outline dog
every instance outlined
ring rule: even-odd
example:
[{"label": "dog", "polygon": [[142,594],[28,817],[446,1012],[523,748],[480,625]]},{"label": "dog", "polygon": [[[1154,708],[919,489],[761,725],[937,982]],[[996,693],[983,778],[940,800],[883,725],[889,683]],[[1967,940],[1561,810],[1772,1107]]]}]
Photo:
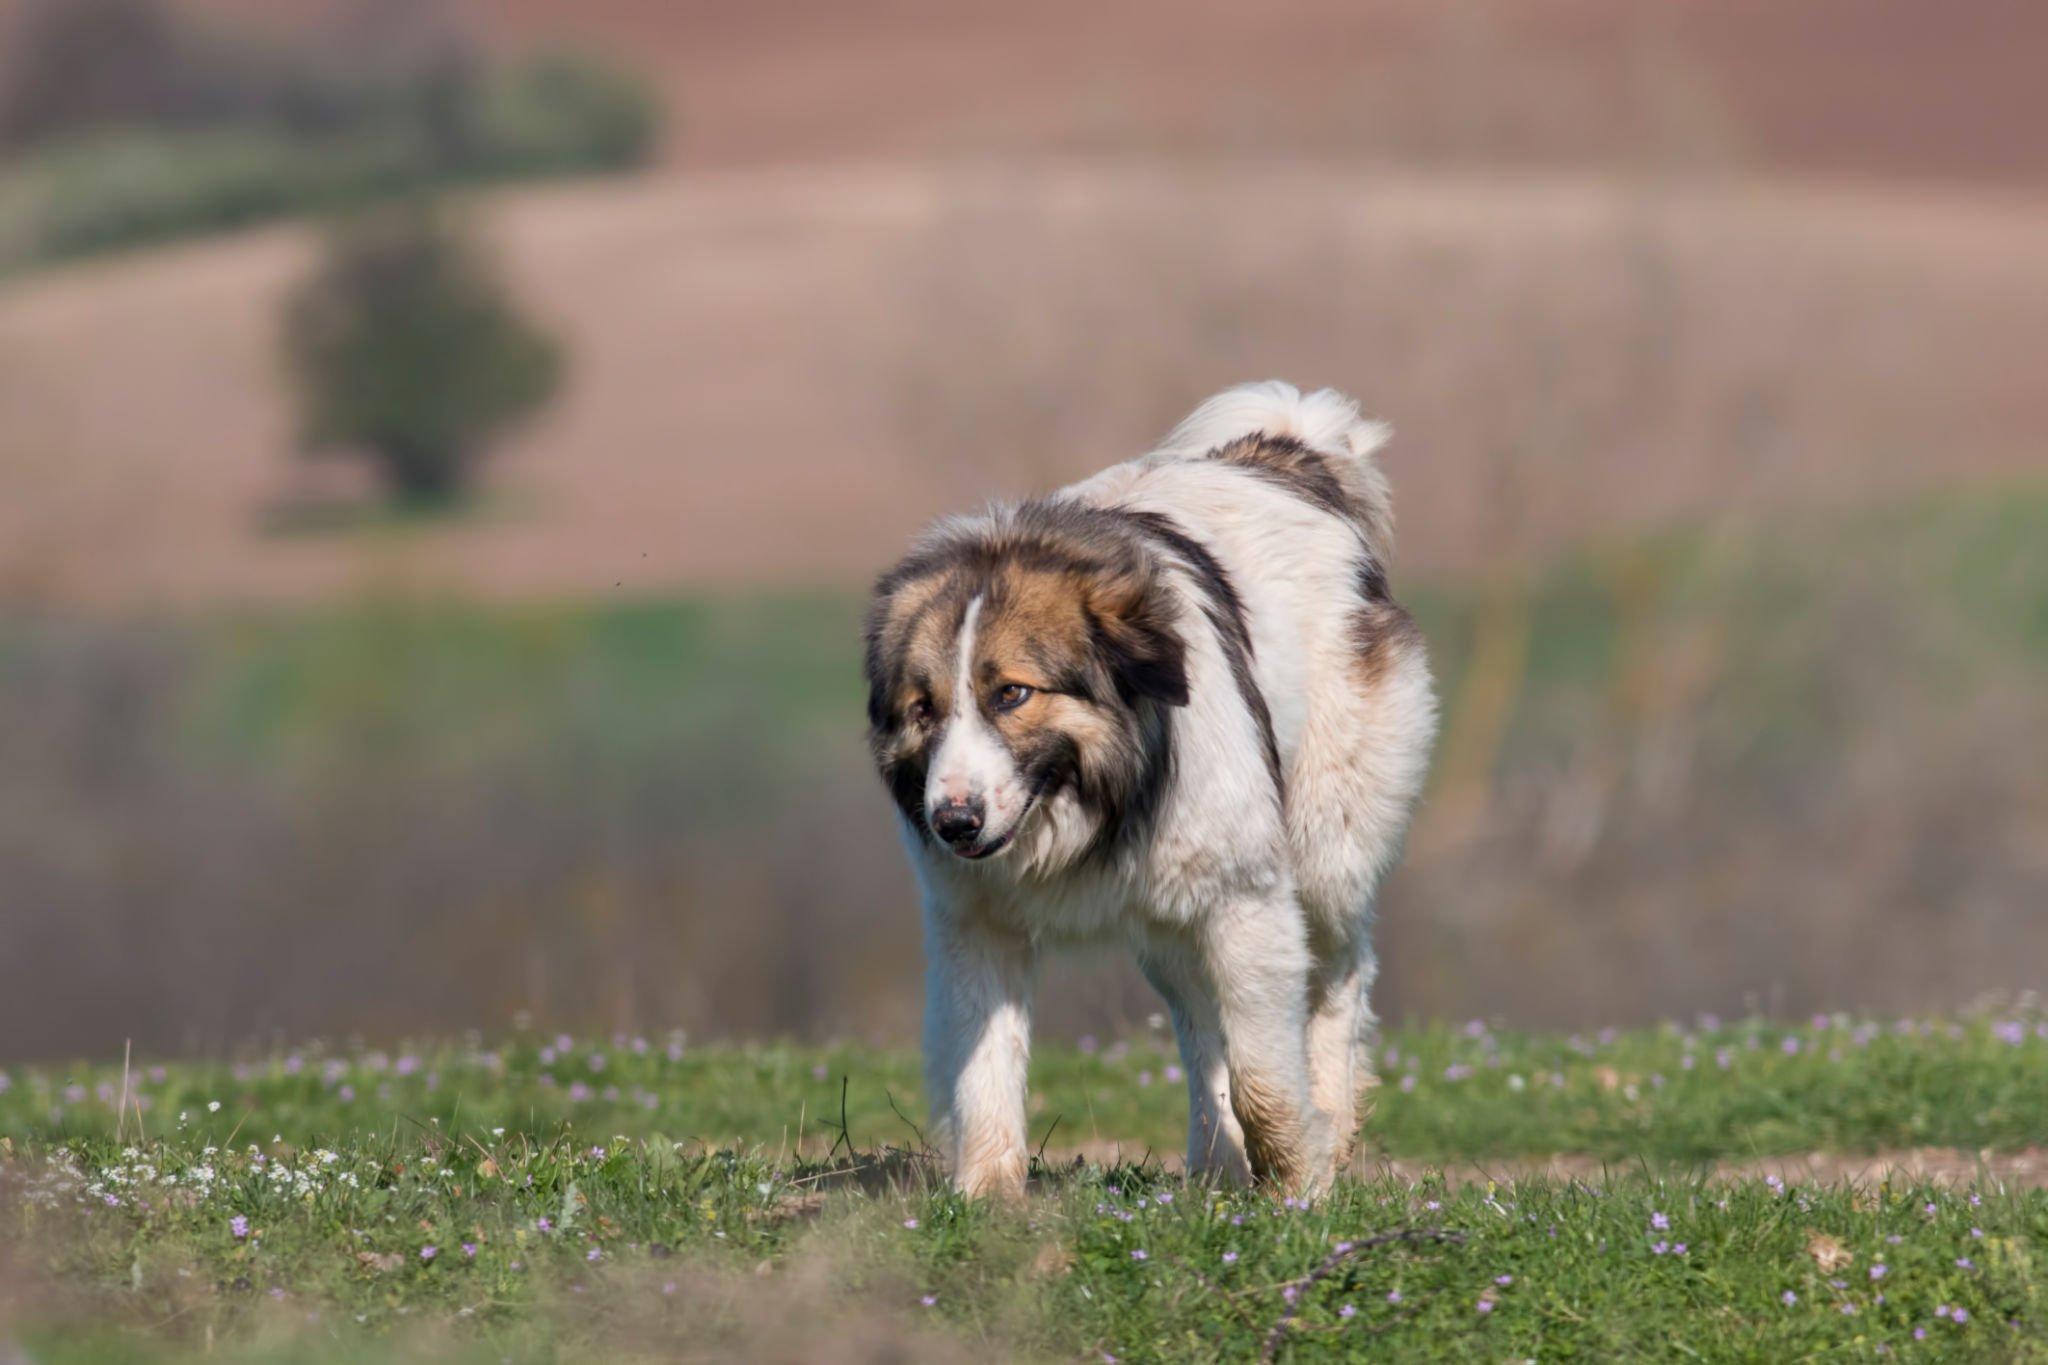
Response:
[{"label": "dog", "polygon": [[1199,405],[1153,452],[1044,497],[938,522],[877,582],[864,626],[870,745],[922,891],[926,959],[925,1059],[937,1142],[963,1192],[1014,1202],[1025,1192],[1030,996],[1038,960],[1060,945],[1126,942],[1170,1010],[1189,1086],[1188,1172],[1312,1196],[1349,1157],[1373,1078],[1371,911],[1376,888],[1397,856],[1435,737],[1436,705],[1421,633],[1389,593],[1390,490],[1373,457],[1389,433],[1340,393],[1268,382],[1230,388]]}]

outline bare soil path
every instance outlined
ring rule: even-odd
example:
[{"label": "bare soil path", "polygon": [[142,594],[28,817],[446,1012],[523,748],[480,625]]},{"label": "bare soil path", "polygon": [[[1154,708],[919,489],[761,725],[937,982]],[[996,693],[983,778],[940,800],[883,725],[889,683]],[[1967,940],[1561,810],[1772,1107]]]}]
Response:
[{"label": "bare soil path", "polygon": [[1682,187],[1578,176],[1424,176],[1261,161],[1172,169],[1113,160],[1006,165],[879,164],[692,174],[509,192],[482,203],[521,296],[567,341],[573,374],[562,402],[506,454],[476,515],[425,530],[285,531],[279,514],[329,482],[298,456],[275,343],[280,301],[311,260],[304,230],[273,230],[24,278],[0,288],[0,600],[112,610],[319,598],[393,580],[495,595],[586,597],[708,584],[860,582],[933,513],[1054,484],[1140,450],[1198,396],[1242,378],[1276,374],[1348,387],[1399,428],[1388,462],[1403,515],[1405,569],[1467,567],[1667,519],[1778,505],[1856,504],[1914,488],[2039,469],[2048,404],[2037,361],[2048,349],[2048,235],[2035,197],[1714,181]]}]

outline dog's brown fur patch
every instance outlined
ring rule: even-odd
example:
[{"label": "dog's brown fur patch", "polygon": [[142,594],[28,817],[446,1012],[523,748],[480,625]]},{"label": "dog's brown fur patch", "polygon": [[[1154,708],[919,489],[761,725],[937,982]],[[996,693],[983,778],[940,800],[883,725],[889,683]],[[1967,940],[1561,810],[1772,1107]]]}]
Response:
[{"label": "dog's brown fur patch", "polygon": [[[1164,778],[1166,749],[1159,707],[1186,703],[1185,644],[1160,565],[1137,533],[1118,518],[1073,505],[1035,503],[996,519],[950,530],[920,548],[879,581],[867,624],[870,739],[877,765],[905,814],[922,833],[922,790],[931,740],[960,706],[978,706],[1038,793],[1073,783],[1110,830],[1114,815],[1141,812]],[[976,597],[981,601],[969,671],[975,695],[957,698],[958,644],[966,612]],[[994,699],[1007,682],[1034,689],[1021,705],[1002,710]]]},{"label": "dog's brown fur patch", "polygon": [[1366,512],[1353,498],[1326,455],[1293,438],[1254,433],[1217,448],[1210,457],[1243,468],[1334,515],[1364,524]]},{"label": "dog's brown fur patch", "polygon": [[1355,671],[1361,685],[1369,690],[1381,683],[1400,656],[1421,645],[1420,632],[1413,619],[1404,609],[1390,599],[1362,603],[1354,616],[1352,632],[1356,664]]},{"label": "dog's brown fur patch", "polygon": [[1246,1156],[1254,1177],[1290,1187],[1303,1176],[1303,1143],[1298,1106],[1256,1073],[1232,1067],[1230,1074],[1230,1103],[1243,1133]]}]

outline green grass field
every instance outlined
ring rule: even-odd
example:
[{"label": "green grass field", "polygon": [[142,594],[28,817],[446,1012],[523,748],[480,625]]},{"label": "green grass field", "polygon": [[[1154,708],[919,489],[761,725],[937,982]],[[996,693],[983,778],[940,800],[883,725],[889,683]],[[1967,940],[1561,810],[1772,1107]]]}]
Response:
[{"label": "green grass field", "polygon": [[[404,753],[427,745],[452,758],[522,752],[540,737],[573,744],[619,763],[655,761],[747,724],[782,742],[781,757],[826,734],[855,735],[862,724],[858,593],[817,592],[704,600],[666,599],[487,606],[465,601],[376,600],[296,613],[254,613],[180,627],[171,639],[206,662],[179,695],[195,750],[275,764],[356,754],[366,743]],[[1825,665],[1847,629],[1887,652],[1886,686],[1918,700],[1921,689],[1953,689],[2002,670],[2048,665],[2048,489],[2032,485],[1944,495],[1793,531],[1779,522],[1724,532],[1696,528],[1584,550],[1548,566],[1525,585],[1529,652],[1502,758],[1542,754],[1569,742],[1627,681],[1632,658],[1690,633],[1713,639],[1713,711],[1743,721],[1731,765],[1783,765],[1791,737],[1834,757],[1848,719]],[[1422,622],[1443,696],[1455,697],[1467,674],[1485,594],[1469,585],[1402,584],[1401,595]],[[0,621],[0,663],[10,641]]]},{"label": "green grass field", "polygon": [[[1163,1037],[1041,1051],[1034,1063],[1034,1136],[1046,1153],[1028,1209],[1011,1213],[961,1202],[923,1158],[914,1056],[859,1048],[698,1048],[680,1039],[513,1037],[382,1051],[312,1046],[229,1062],[14,1069],[0,1086],[0,1326],[37,1362],[164,1358],[584,1360],[676,1358],[1341,1358],[2048,1358],[2048,1194],[2019,1181],[1810,1185],[1713,1167],[1776,1153],[1941,1147],[2020,1150],[2048,1131],[2048,1020],[2023,1011],[1931,1022],[1818,1019],[1794,1028],[1751,1021],[1570,1038],[1467,1028],[1391,1032],[1369,1144],[1383,1160],[1311,1206],[1186,1183],[1171,1170],[1186,1095]],[[1608,1170],[1582,1179],[1486,1177],[1485,1163],[1561,1151],[1608,1158]]]}]

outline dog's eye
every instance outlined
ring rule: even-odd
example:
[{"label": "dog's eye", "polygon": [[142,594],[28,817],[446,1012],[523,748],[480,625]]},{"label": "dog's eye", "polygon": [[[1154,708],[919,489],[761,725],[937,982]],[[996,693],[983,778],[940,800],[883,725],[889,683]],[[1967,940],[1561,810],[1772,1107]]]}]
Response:
[{"label": "dog's eye", "polygon": [[1010,711],[1021,705],[1033,695],[1034,688],[1021,684],[1009,683],[1002,686],[996,693],[994,704],[998,711]]},{"label": "dog's eye", "polygon": [[933,716],[933,708],[928,700],[920,698],[911,702],[906,709],[906,719],[909,724],[922,725],[928,723]]}]

